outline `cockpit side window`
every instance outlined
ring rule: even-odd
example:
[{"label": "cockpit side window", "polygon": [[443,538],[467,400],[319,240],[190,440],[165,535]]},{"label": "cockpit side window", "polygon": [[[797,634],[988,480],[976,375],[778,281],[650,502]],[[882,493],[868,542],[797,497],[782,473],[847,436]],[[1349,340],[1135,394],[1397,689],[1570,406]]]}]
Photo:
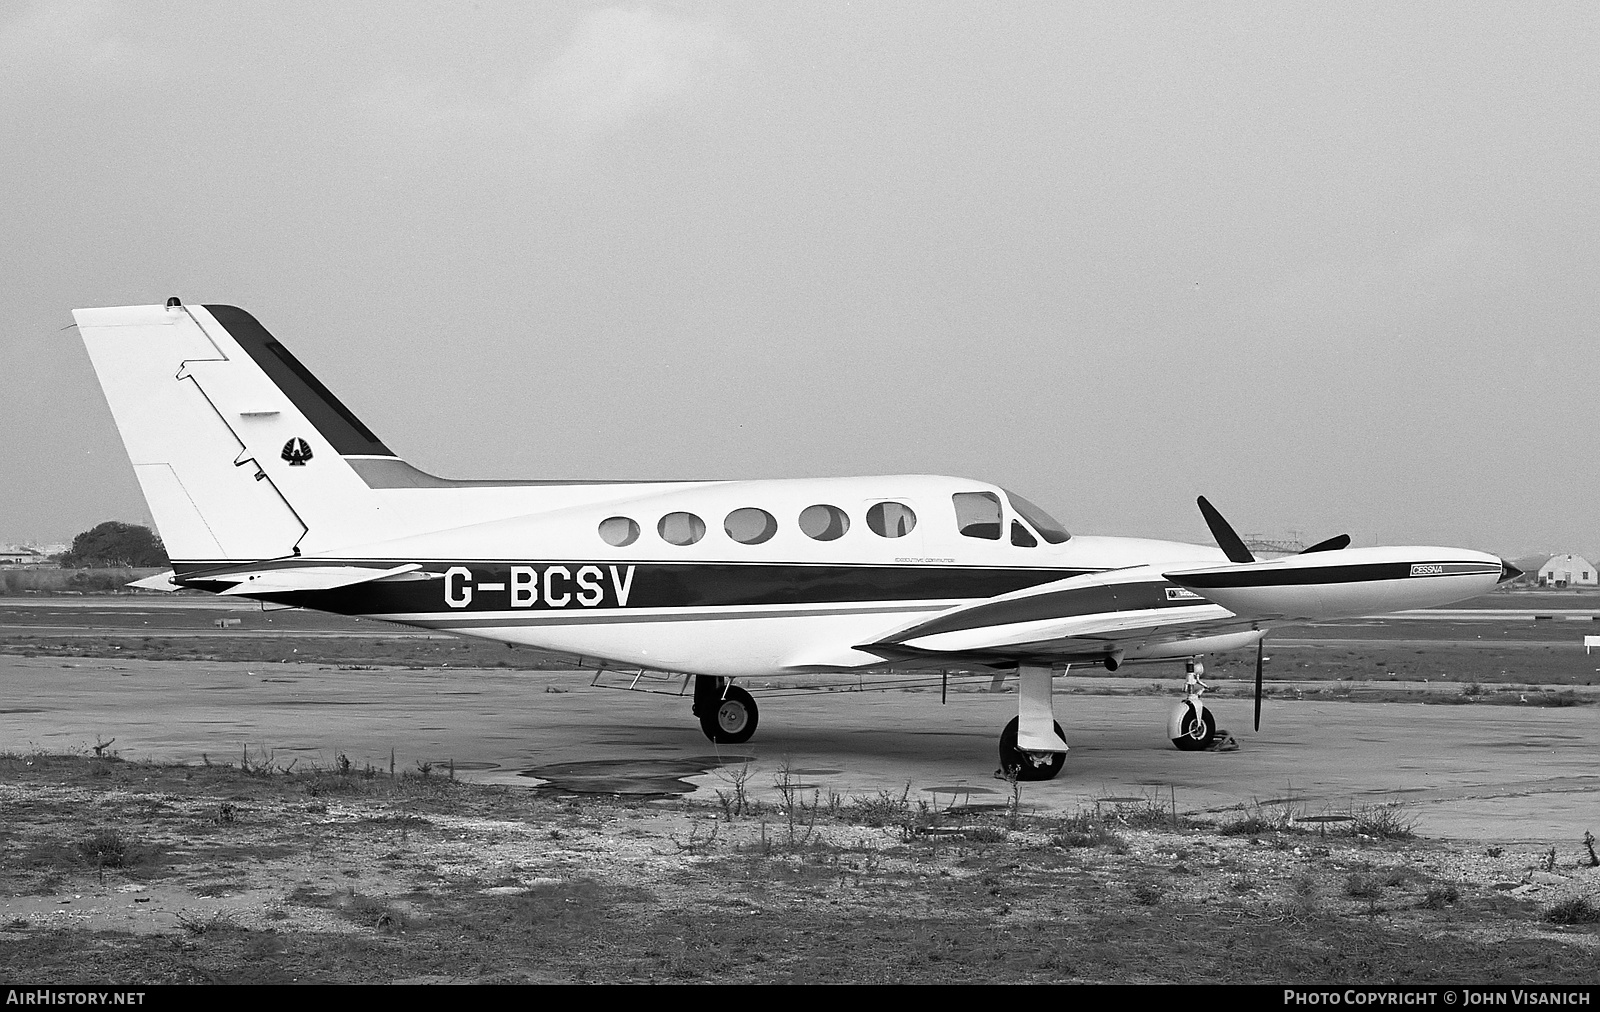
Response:
[{"label": "cockpit side window", "polygon": [[1012,546],[1033,548],[1039,543],[1021,522],[1014,519],[1011,523],[1010,538]]},{"label": "cockpit side window", "polygon": [[1002,514],[1000,500],[995,494],[988,492],[965,492],[952,494],[956,518],[957,529],[962,536],[991,540],[1000,540],[1002,527]]},{"label": "cockpit side window", "polygon": [[1006,494],[1014,511],[1030,524],[1047,543],[1060,544],[1069,540],[1070,534],[1053,518],[1039,507],[1013,492],[1006,490]]}]

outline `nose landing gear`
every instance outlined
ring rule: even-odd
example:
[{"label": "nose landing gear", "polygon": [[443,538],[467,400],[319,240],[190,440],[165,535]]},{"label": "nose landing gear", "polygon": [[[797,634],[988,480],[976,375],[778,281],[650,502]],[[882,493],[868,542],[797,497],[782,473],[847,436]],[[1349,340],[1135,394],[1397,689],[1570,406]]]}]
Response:
[{"label": "nose landing gear", "polygon": [[1196,661],[1186,661],[1186,695],[1174,708],[1169,716],[1168,727],[1169,737],[1178,749],[1186,751],[1201,751],[1211,747],[1217,736],[1215,719],[1210,711],[1206,709],[1200,697],[1208,687],[1200,677],[1204,672],[1203,665]]}]

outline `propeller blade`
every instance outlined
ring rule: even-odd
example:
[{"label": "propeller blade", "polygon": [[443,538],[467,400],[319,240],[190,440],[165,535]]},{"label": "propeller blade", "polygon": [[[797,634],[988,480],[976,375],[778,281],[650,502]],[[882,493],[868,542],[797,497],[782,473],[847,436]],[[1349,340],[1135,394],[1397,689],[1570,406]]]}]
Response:
[{"label": "propeller blade", "polygon": [[1348,547],[1352,538],[1348,535],[1339,535],[1316,544],[1303,550],[1298,554],[1306,554],[1318,552],[1341,550]]},{"label": "propeller blade", "polygon": [[1229,524],[1203,495],[1196,499],[1200,510],[1215,540],[1230,561],[1238,563],[1250,563],[1256,560]]},{"label": "propeller blade", "polygon": [[1258,640],[1258,652],[1256,662],[1254,727],[1255,731],[1259,732],[1263,687],[1264,640]]}]

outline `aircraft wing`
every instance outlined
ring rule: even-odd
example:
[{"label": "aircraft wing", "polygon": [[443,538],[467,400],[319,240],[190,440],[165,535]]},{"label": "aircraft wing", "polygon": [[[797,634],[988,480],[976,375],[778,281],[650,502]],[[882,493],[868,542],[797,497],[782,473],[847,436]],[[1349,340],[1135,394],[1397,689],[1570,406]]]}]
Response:
[{"label": "aircraft wing", "polygon": [[980,662],[1070,663],[1105,659],[1113,666],[1128,658],[1171,658],[1250,645],[1269,627],[1317,620],[1379,614],[1446,604],[1483,594],[1507,577],[1508,567],[1495,556],[1453,548],[1403,547],[1319,551],[1281,559],[1172,567],[1144,566],[1073,577],[951,609],[896,630],[856,649],[891,659],[934,656]]},{"label": "aircraft wing", "polygon": [[[954,608],[896,630],[856,649],[890,658],[941,656],[949,660],[1055,662],[1096,661],[1135,647],[1147,656],[1179,656],[1246,645],[1258,637],[1257,624],[1171,581],[1155,567],[1143,566],[1068,578]],[[1219,637],[1238,638],[1238,643],[1199,643]]]}]

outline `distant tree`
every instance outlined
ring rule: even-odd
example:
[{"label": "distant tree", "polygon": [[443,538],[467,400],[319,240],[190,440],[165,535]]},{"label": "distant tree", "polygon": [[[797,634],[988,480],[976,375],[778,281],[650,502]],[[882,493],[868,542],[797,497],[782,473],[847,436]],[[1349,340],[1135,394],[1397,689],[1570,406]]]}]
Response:
[{"label": "distant tree", "polygon": [[106,567],[147,567],[168,565],[168,557],[159,538],[148,527],[117,521],[108,521],[76,536],[71,549],[60,557],[63,568]]}]

